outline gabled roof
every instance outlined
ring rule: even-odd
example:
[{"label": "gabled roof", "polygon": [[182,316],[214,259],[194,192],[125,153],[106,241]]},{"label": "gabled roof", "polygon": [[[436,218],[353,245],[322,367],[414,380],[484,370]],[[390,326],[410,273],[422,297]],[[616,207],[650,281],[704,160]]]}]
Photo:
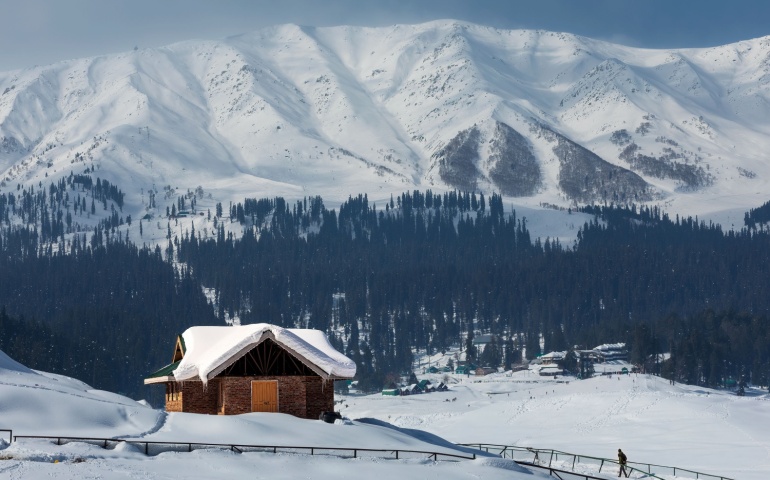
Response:
[{"label": "gabled roof", "polygon": [[[253,324],[237,326],[209,326],[191,327],[180,336],[175,347],[174,361],[181,350],[183,356],[179,361],[163,368],[146,379],[144,383],[154,383],[200,379],[204,384],[238,360],[255,347],[267,339],[272,340],[324,379],[347,379],[355,377],[356,367],[354,362],[333,348],[322,331],[310,329],[288,329],[268,324]],[[166,369],[170,369],[170,375],[161,375]]]},{"label": "gabled roof", "polygon": [[162,381],[167,381],[164,379],[171,377],[172,373],[177,367],[181,361],[177,361],[175,362],[163,367],[155,372],[154,372],[147,376],[147,379],[154,379],[161,378],[165,380]]},{"label": "gabled roof", "polygon": [[172,361],[177,363],[183,358],[186,351],[186,346],[182,335],[178,335],[175,347],[174,355]]}]

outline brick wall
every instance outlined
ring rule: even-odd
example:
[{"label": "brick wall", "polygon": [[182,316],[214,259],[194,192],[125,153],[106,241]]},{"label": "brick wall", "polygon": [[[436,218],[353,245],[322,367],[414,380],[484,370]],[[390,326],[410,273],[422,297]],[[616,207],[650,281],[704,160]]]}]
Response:
[{"label": "brick wall", "polygon": [[239,414],[251,412],[251,381],[278,381],[278,411],[302,418],[307,418],[305,380],[312,377],[286,376],[265,376],[263,377],[224,377],[222,380],[225,386],[225,414]]},{"label": "brick wall", "polygon": [[247,413],[251,412],[251,381],[274,380],[278,382],[278,411],[302,418],[317,419],[321,412],[334,410],[333,382],[325,382],[319,376],[268,376],[266,377],[221,377],[210,381],[205,389],[201,381],[190,381],[182,382],[178,401],[169,401],[167,396],[166,410],[208,414],[217,414],[217,406],[219,383],[221,382],[225,398],[224,413],[229,415]]},{"label": "brick wall", "polygon": [[307,394],[307,409],[306,418],[318,419],[321,413],[325,411],[334,411],[334,396],[333,381],[325,381],[320,377],[304,377],[309,380],[306,384]]},{"label": "brick wall", "polygon": [[181,398],[180,396],[181,409],[177,410],[172,410],[168,407],[176,407],[167,401],[166,408],[167,411],[180,411],[192,413],[211,414],[217,414],[218,381],[209,381],[205,389],[201,381],[185,381],[177,384],[181,389]]}]

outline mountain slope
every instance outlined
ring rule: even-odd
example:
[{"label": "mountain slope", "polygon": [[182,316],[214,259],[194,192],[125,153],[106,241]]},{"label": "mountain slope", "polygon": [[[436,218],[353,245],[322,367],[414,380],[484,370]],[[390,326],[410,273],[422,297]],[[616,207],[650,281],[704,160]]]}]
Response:
[{"label": "mountain slope", "polygon": [[707,49],[641,50],[562,33],[519,30],[509,31],[450,21],[382,28],[277,26],[216,42],[185,42],[166,47],[70,61],[0,75],[0,191],[47,181],[87,170],[123,188],[128,209],[136,216],[152,210],[150,200],[165,188],[166,197],[155,208],[171,204],[175,190],[203,188],[216,201],[240,200],[245,196],[283,195],[290,198],[319,194],[334,202],[365,191],[375,199],[416,187],[499,191],[524,205],[555,204],[564,206],[605,201],[657,202],[682,213],[695,214],[757,206],[770,178],[766,157],[770,121],[770,37]]}]

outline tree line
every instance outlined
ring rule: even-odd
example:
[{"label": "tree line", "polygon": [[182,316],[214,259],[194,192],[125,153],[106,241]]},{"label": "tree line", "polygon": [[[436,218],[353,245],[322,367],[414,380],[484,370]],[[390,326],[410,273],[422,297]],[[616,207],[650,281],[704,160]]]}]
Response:
[{"label": "tree line", "polygon": [[[437,352],[464,345],[481,363],[509,365],[544,352],[626,341],[637,363],[658,359],[650,368],[681,381],[716,386],[740,376],[756,383],[768,384],[770,361],[760,342],[767,338],[770,236],[753,228],[733,232],[690,218],[671,218],[656,208],[628,206],[584,207],[594,218],[582,226],[574,244],[564,245],[557,239],[532,239],[525,219],[504,208],[502,196],[462,192],[407,191],[378,206],[364,194],[349,198],[337,209],[327,209],[319,196],[291,202],[282,198],[248,199],[229,208],[230,221],[240,222],[244,234],[238,238],[224,231],[222,205],[217,205],[218,235],[203,239],[191,230],[165,247],[138,247],[104,221],[92,232],[67,233],[66,214],[90,215],[87,198],[113,221],[120,208],[113,196],[121,191],[111,184],[73,176],[53,186],[0,195],[0,306],[4,305],[1,349],[29,366],[70,375],[102,388],[137,396],[154,395],[140,384],[146,374],[169,361],[175,335],[191,325],[222,324],[224,318],[239,317],[243,323],[269,322],[289,327],[317,328],[327,332],[333,344],[358,362],[361,387],[375,389],[389,383],[411,368],[415,351]],[[472,352],[472,338],[481,333],[495,334],[501,340],[486,352]],[[44,218],[58,219],[62,225],[44,234]],[[209,304],[200,287],[209,287],[215,293]],[[668,351],[672,357],[655,356]]]}]

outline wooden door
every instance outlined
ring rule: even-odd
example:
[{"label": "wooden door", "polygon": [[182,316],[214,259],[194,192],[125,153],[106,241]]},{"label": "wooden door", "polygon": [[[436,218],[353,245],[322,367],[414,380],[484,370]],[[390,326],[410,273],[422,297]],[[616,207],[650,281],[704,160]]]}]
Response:
[{"label": "wooden door", "polygon": [[278,412],[278,381],[253,381],[251,385],[252,394],[251,407],[251,412]]}]

